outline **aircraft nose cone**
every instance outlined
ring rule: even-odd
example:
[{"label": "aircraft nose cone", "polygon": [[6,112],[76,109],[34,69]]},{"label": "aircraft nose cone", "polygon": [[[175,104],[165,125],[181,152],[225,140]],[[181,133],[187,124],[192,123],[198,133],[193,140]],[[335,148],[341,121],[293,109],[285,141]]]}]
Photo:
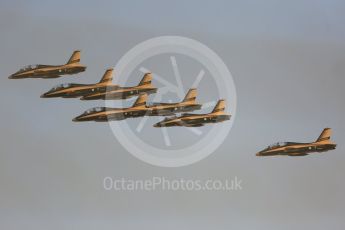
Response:
[{"label": "aircraft nose cone", "polygon": [[12,75],[7,78],[9,79],[14,79],[13,75]]},{"label": "aircraft nose cone", "polygon": [[45,93],[41,95],[40,98],[46,98],[46,93]]},{"label": "aircraft nose cone", "polygon": [[76,116],[76,117],[72,119],[72,121],[77,122],[81,122],[86,121],[84,118],[83,113],[82,115]]},{"label": "aircraft nose cone", "polygon": [[73,122],[78,122],[83,120],[80,120],[80,117],[82,116],[78,116],[72,119]]},{"label": "aircraft nose cone", "polygon": [[155,127],[158,128],[156,127],[161,127],[161,124],[159,123],[157,123],[152,126]]},{"label": "aircraft nose cone", "polygon": [[259,153],[256,153],[256,156],[262,156],[261,152],[257,152]]}]

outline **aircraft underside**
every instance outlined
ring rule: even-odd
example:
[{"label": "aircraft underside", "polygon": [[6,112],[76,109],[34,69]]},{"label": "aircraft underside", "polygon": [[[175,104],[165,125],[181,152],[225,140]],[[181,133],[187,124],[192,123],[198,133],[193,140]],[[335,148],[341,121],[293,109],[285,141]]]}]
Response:
[{"label": "aircraft underside", "polygon": [[200,107],[196,106],[182,106],[180,107],[172,107],[164,109],[152,109],[149,114],[151,116],[171,116],[177,114],[175,113],[188,112],[193,111],[201,108],[201,105]]},{"label": "aircraft underside", "polygon": [[277,155],[286,156],[305,156],[310,154],[311,153],[318,153],[325,152],[336,148],[330,145],[326,145],[324,146],[309,146],[300,148],[286,149],[278,151],[272,152],[264,152],[259,155],[262,156],[273,156]]},{"label": "aircraft underside", "polygon": [[[108,92],[105,94],[100,95],[99,97],[103,99],[127,99],[129,98],[138,96],[141,93],[152,94],[157,92],[157,89],[137,89],[137,90],[121,92]],[[92,97],[92,95],[89,96]]]}]

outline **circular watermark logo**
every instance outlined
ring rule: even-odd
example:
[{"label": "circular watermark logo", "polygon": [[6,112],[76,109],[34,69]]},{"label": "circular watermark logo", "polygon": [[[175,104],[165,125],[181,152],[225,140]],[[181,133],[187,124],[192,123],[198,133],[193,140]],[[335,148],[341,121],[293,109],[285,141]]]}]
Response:
[{"label": "circular watermark logo", "polygon": [[[192,114],[206,114],[211,112],[219,99],[226,99],[225,113],[231,114],[231,119],[220,123],[210,124],[200,127],[162,127],[156,128],[152,125],[165,119],[163,116],[147,116],[136,118],[129,118],[122,121],[115,121],[109,122],[112,132],[127,151],[139,159],[153,165],[165,167],[176,167],[188,165],[201,160],[213,153],[225,140],[233,124],[236,112],[236,92],[233,79],[227,67],[218,55],[205,45],[193,39],[177,36],[163,36],[150,39],[137,45],[125,54],[116,65],[115,72],[115,78],[118,85],[129,87],[137,85],[145,74],[150,72],[153,78],[152,84],[158,88],[157,92],[149,96],[149,101],[158,102],[178,103],[182,101],[189,89],[196,88],[198,92],[196,102],[202,105],[202,111],[193,111]],[[132,106],[136,97],[132,100],[106,100],[106,106],[112,108],[127,108]]]}]

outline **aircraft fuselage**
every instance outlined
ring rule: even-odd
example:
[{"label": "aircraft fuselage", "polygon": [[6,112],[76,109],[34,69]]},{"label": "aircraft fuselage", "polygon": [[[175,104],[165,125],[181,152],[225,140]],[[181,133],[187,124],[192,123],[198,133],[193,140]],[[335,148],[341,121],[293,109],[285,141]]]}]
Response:
[{"label": "aircraft fuselage", "polygon": [[273,156],[278,155],[297,156],[304,156],[309,154],[313,152],[324,152],[330,150],[332,150],[336,148],[336,144],[330,143],[323,143],[313,142],[311,143],[289,143],[281,146],[277,146],[269,147],[263,150],[256,154],[258,156]]},{"label": "aircraft fuselage", "polygon": [[102,92],[98,92],[82,97],[81,100],[95,100],[100,99],[107,100],[126,99],[137,96],[140,94],[144,93],[148,94],[152,94],[157,92],[157,88],[153,87],[149,87],[138,86],[134,87],[119,87],[115,89],[107,89],[107,91]]},{"label": "aircraft fuselage", "polygon": [[43,65],[36,67],[28,69],[21,70],[13,74],[8,78],[10,79],[14,79],[33,78],[57,78],[62,76],[60,75],[69,75],[74,74],[85,71],[87,66],[83,66],[79,64],[65,64],[67,65],[53,66],[47,66]]},{"label": "aircraft fuselage", "polygon": [[79,116],[73,119],[73,121],[90,121],[103,122],[115,120],[123,120],[129,118],[141,117],[147,115],[147,109],[144,107],[133,107],[129,108],[120,109],[112,108],[107,108],[103,111],[96,111],[88,113],[86,112]]},{"label": "aircraft fuselage", "polygon": [[173,115],[176,113],[187,112],[196,110],[200,110],[202,106],[201,104],[193,104],[185,103],[181,102],[183,103],[174,103],[168,104],[170,103],[165,103],[148,106],[149,112],[149,116],[164,116]]},{"label": "aircraft fuselage", "polygon": [[[145,116],[168,115],[175,114],[169,111],[188,110],[195,109],[199,108],[199,105],[184,105],[180,108],[175,105],[176,106],[172,107],[174,105],[169,105],[169,108],[165,111],[166,108],[163,106],[158,109],[157,107],[152,108],[147,106],[133,107],[121,109],[111,108],[104,109],[104,111],[94,111],[87,113],[87,112],[75,118],[74,121],[104,121],[119,120],[123,120],[129,118],[141,117]],[[173,109],[178,108],[178,110]]]},{"label": "aircraft fuselage", "polygon": [[167,127],[178,126],[195,127],[202,126],[205,124],[222,122],[230,119],[232,115],[223,114],[217,115],[219,114],[199,114],[201,115],[195,114],[190,114],[192,115],[185,114],[180,117],[169,119],[164,120],[155,124],[154,127]]},{"label": "aircraft fuselage", "polygon": [[100,92],[104,92],[109,88],[116,88],[119,86],[115,85],[109,85],[100,83],[98,84],[86,84],[82,85],[82,84],[77,85],[59,89],[52,90],[45,93],[40,97],[45,98],[52,98],[56,97],[69,98],[74,98],[88,95]]}]

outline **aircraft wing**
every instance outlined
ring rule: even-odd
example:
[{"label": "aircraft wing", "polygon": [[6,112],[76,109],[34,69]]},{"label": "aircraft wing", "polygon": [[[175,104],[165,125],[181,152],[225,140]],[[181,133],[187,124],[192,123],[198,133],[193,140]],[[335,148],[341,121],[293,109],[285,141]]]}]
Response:
[{"label": "aircraft wing", "polygon": [[292,153],[295,152],[307,151],[309,148],[309,146],[305,147],[288,147],[284,150],[287,150],[285,151],[289,153],[292,152]]},{"label": "aircraft wing", "polygon": [[288,156],[305,156],[309,154],[304,153],[300,153],[296,152],[298,153],[289,153]]},{"label": "aircraft wing", "polygon": [[62,76],[58,75],[46,75],[45,79],[46,78],[58,78]]},{"label": "aircraft wing", "polygon": [[157,105],[155,106],[164,105],[174,105],[177,103],[161,103],[155,102],[153,103],[151,104],[153,105]]},{"label": "aircraft wing", "polygon": [[191,127],[199,127],[204,126],[204,124],[200,118],[194,119],[193,116],[188,116],[190,117],[182,117],[182,118],[181,122],[184,123],[184,126]]},{"label": "aircraft wing", "polygon": [[184,113],[180,116],[183,117],[191,117],[200,116],[201,114],[185,113]]},{"label": "aircraft wing", "polygon": [[198,123],[200,124],[189,124],[185,126],[192,127],[201,127],[205,125],[202,123]]}]

